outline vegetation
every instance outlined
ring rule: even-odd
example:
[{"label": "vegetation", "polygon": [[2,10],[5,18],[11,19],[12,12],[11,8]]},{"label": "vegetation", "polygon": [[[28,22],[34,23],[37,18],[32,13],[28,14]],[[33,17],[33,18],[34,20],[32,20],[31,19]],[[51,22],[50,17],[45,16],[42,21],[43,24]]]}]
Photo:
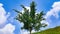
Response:
[{"label": "vegetation", "polygon": [[32,33],[35,34],[60,34],[60,26],[57,27],[53,28],[51,28],[40,32]]},{"label": "vegetation", "polygon": [[42,25],[41,22],[43,20],[45,20],[45,18],[43,18],[44,14],[42,10],[41,12],[36,14],[36,12],[35,5],[36,7],[34,0],[30,5],[30,11],[26,8],[24,8],[26,7],[22,5],[20,6],[24,9],[24,13],[20,12],[19,11],[14,9],[18,14],[16,17],[16,20],[21,21],[19,22],[24,24],[24,26],[20,29],[24,29],[29,31],[30,33],[31,34],[31,32],[32,30],[39,31],[41,27],[43,27],[47,26],[47,25],[43,23]]}]

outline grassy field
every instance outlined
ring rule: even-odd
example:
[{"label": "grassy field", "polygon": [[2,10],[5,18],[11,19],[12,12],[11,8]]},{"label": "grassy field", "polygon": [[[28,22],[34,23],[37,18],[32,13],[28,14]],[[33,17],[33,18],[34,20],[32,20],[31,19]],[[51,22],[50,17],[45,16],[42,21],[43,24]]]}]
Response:
[{"label": "grassy field", "polygon": [[60,34],[60,26],[57,27],[53,28],[51,28],[40,32],[32,33],[35,34]]}]

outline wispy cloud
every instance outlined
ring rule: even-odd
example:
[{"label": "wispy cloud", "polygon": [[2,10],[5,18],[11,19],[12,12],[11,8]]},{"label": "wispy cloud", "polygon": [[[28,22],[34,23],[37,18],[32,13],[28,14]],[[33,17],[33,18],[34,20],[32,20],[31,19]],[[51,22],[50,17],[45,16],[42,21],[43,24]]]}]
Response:
[{"label": "wispy cloud", "polygon": [[[47,12],[45,16],[46,19],[49,24],[50,27],[52,24],[51,16],[55,17],[57,20],[59,18],[60,6],[60,1],[57,2],[54,2],[52,6],[51,5],[52,8],[48,11]],[[55,26],[57,26],[56,24]],[[58,23],[57,22],[57,24],[58,24]]]},{"label": "wispy cloud", "polygon": [[59,18],[58,12],[59,14],[60,10],[60,1],[58,2],[54,2],[52,6],[52,10],[51,8],[50,11],[47,12],[46,17],[47,18],[51,17],[52,16],[57,17],[55,18]]}]

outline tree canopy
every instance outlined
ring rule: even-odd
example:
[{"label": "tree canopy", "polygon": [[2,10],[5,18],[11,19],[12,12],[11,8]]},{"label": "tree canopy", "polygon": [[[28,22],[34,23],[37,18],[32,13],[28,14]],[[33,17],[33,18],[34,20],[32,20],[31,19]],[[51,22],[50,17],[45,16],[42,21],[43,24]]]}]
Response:
[{"label": "tree canopy", "polygon": [[30,5],[30,12],[29,10],[29,9],[28,9],[23,5],[20,6],[24,9],[24,13],[23,13],[19,11],[14,9],[18,14],[16,17],[16,20],[21,21],[19,22],[24,24],[23,27],[20,28],[23,29],[30,31],[30,34],[31,34],[32,29],[33,30],[37,31],[40,30],[41,26],[42,27],[48,26],[45,24],[41,24],[41,21],[46,19],[42,17],[44,16],[44,14],[42,10],[40,13],[36,13],[36,9],[35,8],[36,6],[34,1],[33,0],[31,4]]}]

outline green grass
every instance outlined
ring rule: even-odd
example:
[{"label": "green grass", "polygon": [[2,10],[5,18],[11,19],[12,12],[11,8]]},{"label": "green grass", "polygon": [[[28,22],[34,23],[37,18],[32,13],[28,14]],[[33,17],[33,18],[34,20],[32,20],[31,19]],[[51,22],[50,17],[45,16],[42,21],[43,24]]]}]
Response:
[{"label": "green grass", "polygon": [[40,32],[32,33],[35,34],[60,34],[60,26],[57,27],[53,28],[51,28]]}]

